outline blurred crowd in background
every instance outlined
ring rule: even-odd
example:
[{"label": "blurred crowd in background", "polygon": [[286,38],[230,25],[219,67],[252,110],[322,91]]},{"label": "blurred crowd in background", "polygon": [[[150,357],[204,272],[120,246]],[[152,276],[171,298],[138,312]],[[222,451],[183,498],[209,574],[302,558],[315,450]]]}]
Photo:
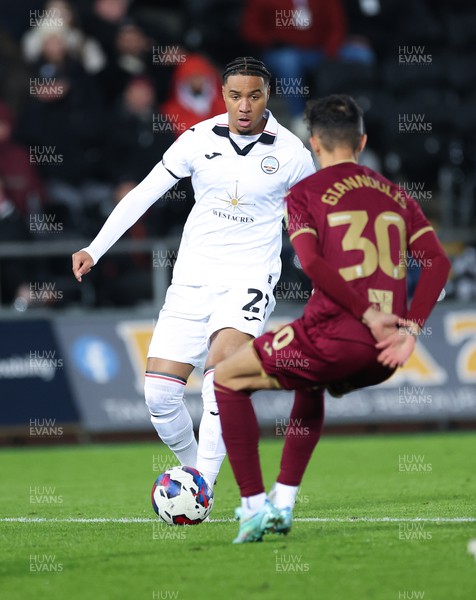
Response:
[{"label": "blurred crowd in background", "polygon": [[[401,184],[419,203],[436,228],[454,262],[446,296],[468,301],[476,298],[476,6],[469,0],[58,0],[2,2],[0,18],[0,243],[93,238],[116,203],[151,170],[177,136],[195,123],[226,111],[221,96],[221,71],[227,62],[240,55],[252,55],[263,59],[273,75],[271,109],[278,120],[306,141],[307,131],[302,118],[306,100],[332,93],[351,93],[363,107],[369,142],[363,161]],[[106,255],[90,275],[91,294],[74,292],[68,257],[0,258],[0,301],[3,306],[32,304],[27,282],[64,281],[63,307],[79,302],[92,306],[128,306],[152,299],[151,271],[153,259],[150,252]],[[189,180],[184,180],[172,189],[125,236],[133,240],[179,235],[194,200]],[[308,285],[292,265],[294,257],[290,250],[283,255],[286,278]]]}]

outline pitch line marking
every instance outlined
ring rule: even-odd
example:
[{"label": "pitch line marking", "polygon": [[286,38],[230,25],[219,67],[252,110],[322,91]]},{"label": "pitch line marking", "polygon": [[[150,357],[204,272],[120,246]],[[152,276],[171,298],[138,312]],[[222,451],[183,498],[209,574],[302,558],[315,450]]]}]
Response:
[{"label": "pitch line marking", "polygon": [[[476,517],[456,517],[452,518],[438,517],[415,517],[411,518],[377,517],[363,517],[333,518],[305,517],[303,518],[295,518],[292,522],[321,523],[356,523],[360,522],[373,523],[398,523],[417,522],[440,523],[472,523],[476,522]],[[99,518],[54,518],[32,517],[6,517],[0,518],[0,522],[7,523],[124,523],[128,524],[139,523],[160,523],[160,520],[156,518]],[[235,519],[210,519],[210,523],[226,523],[235,522]]]}]

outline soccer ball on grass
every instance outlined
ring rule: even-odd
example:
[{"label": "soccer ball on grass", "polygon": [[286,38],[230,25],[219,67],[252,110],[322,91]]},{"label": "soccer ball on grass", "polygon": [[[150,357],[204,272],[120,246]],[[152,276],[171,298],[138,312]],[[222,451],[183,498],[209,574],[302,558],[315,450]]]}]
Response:
[{"label": "soccer ball on grass", "polygon": [[170,525],[193,525],[200,524],[211,512],[214,501],[213,490],[205,477],[196,469],[186,466],[178,466],[169,469],[159,475],[153,486],[151,496],[153,508],[161,520]]}]

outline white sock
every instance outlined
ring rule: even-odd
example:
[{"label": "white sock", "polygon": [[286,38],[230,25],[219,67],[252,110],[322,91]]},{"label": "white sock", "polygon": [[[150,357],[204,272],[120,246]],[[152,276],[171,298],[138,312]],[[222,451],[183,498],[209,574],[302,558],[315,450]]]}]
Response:
[{"label": "white sock", "polygon": [[222,435],[222,430],[213,385],[213,380],[214,368],[205,372],[202,390],[203,407],[204,407],[199,429],[199,436],[197,458],[197,468],[207,479],[212,487],[213,487],[219,471],[226,454],[225,446]]},{"label": "white sock", "polygon": [[180,463],[185,466],[196,467],[197,453],[197,444],[194,436],[192,420],[183,402],[185,382],[178,378],[156,374],[146,373],[144,390],[147,405],[151,414],[151,420],[159,436],[175,455]]},{"label": "white sock", "polygon": [[276,508],[280,509],[288,507],[292,510],[295,504],[299,486],[291,486],[283,484],[276,482],[270,494],[270,498],[272,502]]},{"label": "white sock", "polygon": [[264,505],[267,497],[265,492],[252,496],[248,497],[242,497],[241,500],[242,515],[245,517],[259,512]]}]

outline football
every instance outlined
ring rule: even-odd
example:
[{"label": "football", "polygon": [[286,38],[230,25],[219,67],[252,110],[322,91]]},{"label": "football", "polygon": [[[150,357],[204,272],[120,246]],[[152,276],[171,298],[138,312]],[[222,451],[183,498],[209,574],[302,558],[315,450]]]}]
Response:
[{"label": "football", "polygon": [[213,490],[204,475],[194,468],[186,466],[178,466],[169,469],[158,476],[152,488],[151,498],[153,508],[161,520],[170,525],[197,525],[207,518],[213,508],[214,498]]}]

